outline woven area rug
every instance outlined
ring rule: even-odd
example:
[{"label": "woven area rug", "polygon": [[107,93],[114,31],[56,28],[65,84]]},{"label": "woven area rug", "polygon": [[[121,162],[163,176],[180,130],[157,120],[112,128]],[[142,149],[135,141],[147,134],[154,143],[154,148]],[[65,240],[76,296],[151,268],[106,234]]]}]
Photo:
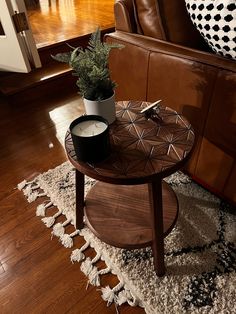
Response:
[{"label": "woven area rug", "polygon": [[[131,306],[139,305],[143,307],[147,313],[236,313],[236,277],[235,273],[236,267],[236,214],[229,205],[223,202],[193,182],[180,172],[166,179],[175,191],[179,201],[180,210],[177,225],[165,239],[165,259],[167,271],[166,275],[160,278],[155,275],[153,264],[152,252],[150,248],[134,250],[126,250],[113,247],[101,242],[86,228],[76,230],[70,234],[66,234],[66,226],[74,223],[75,201],[75,171],[68,161],[61,165],[40,175],[30,182],[23,181],[17,187],[25,193],[29,203],[42,196],[42,203],[36,208],[36,215],[41,217],[46,226],[51,229],[52,235],[57,236],[63,245],[71,249],[71,262],[78,262],[81,269],[88,277],[89,283],[99,287],[102,274],[112,272],[118,276],[120,283],[114,287],[102,287],[102,296],[109,306],[114,301],[118,306],[127,301]],[[86,241],[82,248],[73,247],[73,238],[77,236],[83,236]],[[93,261],[86,256],[86,250],[89,246],[94,248],[97,253]],[[104,260],[107,266],[105,269],[98,269],[95,263],[100,259]],[[96,182],[90,178],[86,178],[86,192]],[[49,215],[52,207],[58,207],[58,212],[53,216]],[[58,223],[56,218],[64,214],[64,223]],[[48,200],[44,201],[46,195]]]}]

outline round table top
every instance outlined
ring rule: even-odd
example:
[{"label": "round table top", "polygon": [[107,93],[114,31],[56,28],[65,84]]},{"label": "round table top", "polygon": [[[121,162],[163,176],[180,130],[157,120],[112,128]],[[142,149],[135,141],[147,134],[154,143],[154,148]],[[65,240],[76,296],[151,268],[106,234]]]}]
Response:
[{"label": "round table top", "polygon": [[149,105],[149,102],[137,101],[120,101],[116,103],[116,120],[109,127],[111,147],[111,152],[110,156],[101,162],[93,164],[78,161],[76,157],[70,132],[67,131],[65,139],[65,146],[68,157],[77,170],[95,179],[109,183],[120,184],[140,184],[150,182],[156,179],[165,177],[180,169],[189,158],[194,144],[195,138],[193,129],[189,122],[182,115],[167,107],[161,107],[158,114],[161,119],[160,121],[154,121],[145,117],[140,111]]}]

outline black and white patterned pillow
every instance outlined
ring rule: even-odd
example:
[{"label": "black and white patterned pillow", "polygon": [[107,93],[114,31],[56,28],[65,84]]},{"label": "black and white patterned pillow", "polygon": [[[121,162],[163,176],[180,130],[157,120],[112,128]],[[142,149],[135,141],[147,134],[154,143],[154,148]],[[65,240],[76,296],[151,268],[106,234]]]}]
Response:
[{"label": "black and white patterned pillow", "polygon": [[223,56],[236,60],[236,0],[185,0],[188,11],[192,21],[213,51]]}]

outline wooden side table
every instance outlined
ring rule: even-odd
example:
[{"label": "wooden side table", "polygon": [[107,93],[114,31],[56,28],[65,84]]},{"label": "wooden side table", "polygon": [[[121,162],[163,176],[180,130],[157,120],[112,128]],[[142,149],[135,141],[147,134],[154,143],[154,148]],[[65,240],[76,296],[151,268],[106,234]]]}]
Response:
[{"label": "wooden side table", "polygon": [[[77,160],[69,130],[65,139],[65,147],[69,159],[76,169],[76,228],[83,228],[83,216],[85,216],[86,224],[96,236],[105,242],[114,246],[131,249],[152,245],[155,269],[158,276],[162,276],[165,272],[164,257],[164,238],[173,228],[176,222],[178,214],[178,202],[174,192],[168,184],[161,180],[179,169],[187,162],[193,147],[195,138],[192,127],[184,117],[171,109],[161,107],[159,115],[162,119],[158,122],[146,118],[139,112],[150,104],[146,102],[134,101],[122,101],[116,103],[117,112],[117,120],[110,127],[110,136],[112,151],[110,156],[105,160],[96,164],[85,163]],[[84,203],[84,175],[87,175],[99,181],[89,192]]]}]

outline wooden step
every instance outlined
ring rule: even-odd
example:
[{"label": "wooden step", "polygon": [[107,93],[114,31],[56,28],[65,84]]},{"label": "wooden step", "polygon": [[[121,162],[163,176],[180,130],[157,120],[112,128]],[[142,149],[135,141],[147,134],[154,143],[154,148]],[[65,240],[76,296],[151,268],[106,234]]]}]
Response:
[{"label": "wooden step", "polygon": [[14,104],[30,103],[36,100],[48,98],[57,93],[64,94],[71,90],[71,92],[77,92],[76,81],[76,77],[72,75],[72,71],[67,64],[57,62],[53,62],[43,66],[42,68],[34,70],[29,73],[19,73],[5,77],[0,79],[0,88],[1,94],[3,94],[9,103]]},{"label": "wooden step", "polygon": [[57,64],[53,63],[49,63],[41,68],[36,69],[29,73],[19,73],[5,77],[0,80],[0,89],[3,94],[9,96],[23,91],[27,89],[35,87],[39,85],[44,84],[51,80],[62,77],[62,76],[67,75],[72,72],[67,64],[61,63]]},{"label": "wooden step", "polygon": [[[45,47],[39,49],[39,53],[41,60],[42,64],[42,68],[32,70],[30,73],[19,73],[1,72],[0,79],[0,92],[7,97],[16,97],[16,95],[24,93],[28,94],[35,93],[35,89],[39,89],[45,95],[47,89],[49,93],[57,90],[59,85],[65,88],[70,86],[70,84],[75,84],[77,78],[72,76],[72,71],[68,65],[63,63],[57,62],[52,59],[51,55],[55,55],[56,53],[69,51],[70,49],[68,45],[75,47],[86,47],[91,34],[87,34],[82,36],[58,43]],[[114,27],[102,30],[102,37],[106,33],[114,31]],[[44,92],[43,89],[46,89]]]}]

